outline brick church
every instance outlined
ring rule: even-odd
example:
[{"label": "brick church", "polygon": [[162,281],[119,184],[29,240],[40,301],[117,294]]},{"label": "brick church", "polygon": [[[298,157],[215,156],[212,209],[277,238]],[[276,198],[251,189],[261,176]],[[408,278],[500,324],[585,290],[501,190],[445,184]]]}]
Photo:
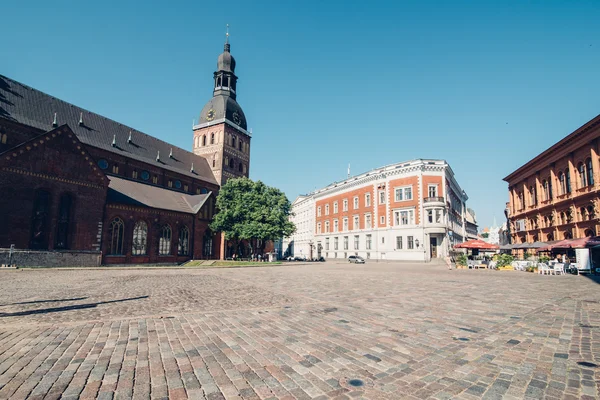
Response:
[{"label": "brick church", "polygon": [[47,250],[53,254],[82,252],[101,255],[101,261],[106,264],[149,263],[177,263],[192,259],[219,259],[227,256],[228,247],[220,233],[211,232],[208,226],[215,212],[215,201],[219,188],[229,178],[249,175],[250,138],[244,113],[237,102],[235,62],[227,41],[223,53],[218,57],[213,96],[203,108],[197,125],[193,126],[193,152],[179,148],[159,139],[51,96],[1,75],[0,82],[0,249],[14,245],[16,249]]}]

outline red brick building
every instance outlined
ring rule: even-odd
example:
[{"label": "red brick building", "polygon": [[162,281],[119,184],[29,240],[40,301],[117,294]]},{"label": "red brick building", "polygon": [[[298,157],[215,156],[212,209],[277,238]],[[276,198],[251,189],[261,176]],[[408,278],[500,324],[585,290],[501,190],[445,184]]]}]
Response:
[{"label": "red brick building", "polygon": [[46,94],[1,75],[0,76],[0,249],[13,245],[19,249],[102,252],[102,263],[175,263],[192,259],[223,258],[226,246],[219,233],[210,232],[208,225],[215,211],[215,197],[221,185],[230,177],[249,176],[250,137],[245,116],[236,99],[235,61],[226,42],[224,51],[218,59],[213,96],[202,110],[198,125],[194,127],[193,152],[182,149],[129,127]]}]

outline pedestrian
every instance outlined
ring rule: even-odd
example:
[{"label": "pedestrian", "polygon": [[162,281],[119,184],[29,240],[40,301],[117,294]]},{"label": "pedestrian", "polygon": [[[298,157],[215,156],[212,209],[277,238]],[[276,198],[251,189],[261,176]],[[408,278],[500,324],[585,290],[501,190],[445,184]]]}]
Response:
[{"label": "pedestrian", "polygon": [[448,268],[450,271],[452,268],[452,264],[451,259],[449,255],[446,255],[445,257],[445,261]]}]

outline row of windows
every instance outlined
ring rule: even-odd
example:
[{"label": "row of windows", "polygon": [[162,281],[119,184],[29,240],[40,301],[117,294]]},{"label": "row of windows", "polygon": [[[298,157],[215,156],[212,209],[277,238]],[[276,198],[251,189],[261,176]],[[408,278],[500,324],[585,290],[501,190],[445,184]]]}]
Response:
[{"label": "row of windows", "polygon": [[[414,236],[406,236],[406,249],[410,250],[414,249]],[[368,234],[365,238],[365,250],[372,250],[372,235]],[[353,238],[353,250],[360,250],[360,236],[356,234]],[[396,236],[396,250],[403,250],[403,236]],[[343,246],[343,250],[349,250],[349,237],[344,235],[342,244]],[[333,250],[340,250],[339,245],[339,237],[333,237]],[[325,238],[325,250],[328,251],[330,250],[330,238]],[[385,237],[381,237],[383,245],[385,242]],[[320,242],[318,244],[320,247]]]},{"label": "row of windows", "polygon": [[528,229],[533,229],[546,228],[554,226],[556,222],[556,225],[561,225],[568,224],[573,222],[580,222],[594,220],[596,217],[596,213],[594,208],[592,205],[580,208],[578,213],[580,217],[577,220],[570,208],[556,214],[557,221],[554,221],[554,217],[553,214],[548,214],[539,219],[539,224],[537,218],[530,218],[528,221]]},{"label": "row of windows", "polygon": [[[406,226],[415,224],[415,208],[407,208],[409,209],[393,210],[393,220],[394,226]],[[330,220],[326,221],[317,223],[317,234],[321,234],[324,226],[324,233],[330,233]],[[373,227],[371,213],[364,213],[364,229],[370,229]],[[354,215],[352,220],[353,224],[352,230],[360,230],[359,215]],[[342,231],[348,231],[349,227],[348,225],[349,221],[348,217],[344,217],[342,220]],[[338,219],[333,219],[333,232],[339,232],[339,223]],[[385,216],[380,216],[380,224],[385,225]],[[437,222],[441,220],[443,214],[435,214]]]},{"label": "row of windows", "polygon": [[[577,165],[577,183],[579,188],[582,188],[594,185],[594,179],[592,159],[588,158],[585,163],[581,162]],[[563,171],[559,171],[558,176],[559,188],[560,190],[559,195],[563,195],[570,194],[572,191],[570,172],[568,168]],[[552,179],[549,177],[541,182],[543,201],[547,201],[552,200],[554,196],[553,191]],[[534,184],[529,186],[529,205],[534,206],[538,204],[538,200],[537,185]],[[517,194],[518,203],[516,209],[521,210],[525,209],[525,193],[522,191]]]},{"label": "row of windows", "polygon": [[[109,244],[108,255],[125,255],[124,240],[126,227],[124,221],[117,216],[111,223],[109,227]],[[148,224],[144,221],[140,220],[135,223],[132,236],[132,241],[131,254],[137,256],[147,255],[148,229]],[[170,225],[166,224],[160,228],[158,240],[158,254],[163,256],[172,254],[172,231]],[[186,225],[179,228],[177,248],[177,254],[183,256],[189,255],[189,248],[190,232]]]},{"label": "row of windows", "polygon": [[[151,181],[154,184],[158,184],[158,176],[156,175],[151,176],[149,172],[145,170],[141,171],[133,170],[131,173],[131,179],[140,179],[147,182]],[[178,180],[169,179],[167,182],[167,186],[170,188],[174,188],[185,192],[189,192],[189,185]],[[103,170],[107,170],[109,167],[108,161],[104,159],[100,159],[98,162],[98,166]],[[113,164],[111,170],[114,175],[119,175],[119,164]],[[204,187],[200,188],[196,188],[196,194],[204,194],[208,193],[208,189]]]},{"label": "row of windows", "polygon": [[[230,168],[235,169],[236,164],[233,157],[229,158],[229,156],[225,156],[225,165],[229,167]],[[237,163],[237,168],[239,172],[246,173],[247,171],[247,167],[245,163],[241,162]]]},{"label": "row of windows", "polygon": [[[195,139],[194,147],[206,146],[207,144],[207,136],[206,134],[201,136],[196,136]],[[215,144],[215,133],[213,132],[211,133],[210,134],[210,145]]]},{"label": "row of windows", "polygon": [[[394,195],[395,202],[409,201],[413,199],[413,193],[412,186],[407,186],[394,189],[395,197]],[[364,207],[371,207],[371,194],[367,192],[364,196]],[[429,197],[437,197],[437,185],[430,185],[429,190]],[[379,190],[379,204],[385,204],[386,202],[385,190]],[[353,196],[353,209],[357,210],[360,206],[359,201],[359,196]],[[342,211],[344,212],[348,211],[348,199],[344,199],[342,202]],[[338,201],[333,201],[333,214],[338,213]],[[325,215],[329,215],[330,211],[329,203],[324,205]],[[317,216],[322,216],[322,210],[321,206],[317,206]]]}]

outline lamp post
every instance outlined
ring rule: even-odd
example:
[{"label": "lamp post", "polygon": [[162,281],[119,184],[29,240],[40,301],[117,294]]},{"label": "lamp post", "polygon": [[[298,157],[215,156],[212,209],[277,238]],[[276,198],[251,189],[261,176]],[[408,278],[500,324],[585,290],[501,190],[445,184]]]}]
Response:
[{"label": "lamp post", "polygon": [[312,240],[310,240],[308,244],[309,244],[310,254],[310,260],[314,259],[313,258],[313,247],[314,245]]}]

